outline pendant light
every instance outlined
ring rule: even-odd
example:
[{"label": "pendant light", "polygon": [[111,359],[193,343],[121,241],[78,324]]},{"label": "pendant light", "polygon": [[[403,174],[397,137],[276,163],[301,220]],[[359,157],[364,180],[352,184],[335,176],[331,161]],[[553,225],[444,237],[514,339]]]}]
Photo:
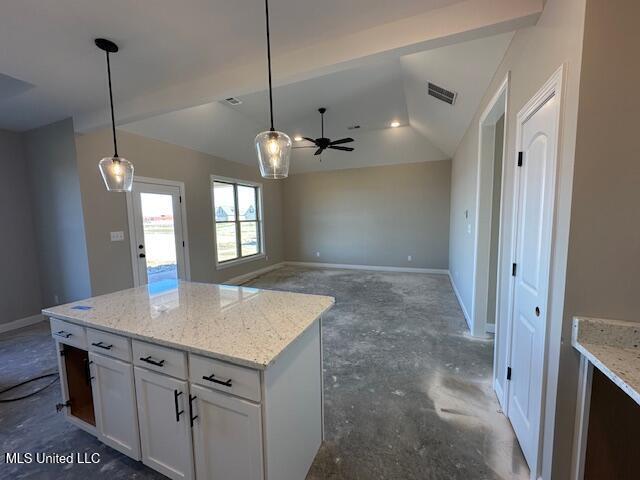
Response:
[{"label": "pendant light", "polygon": [[99,163],[99,169],[105,184],[108,191],[115,192],[130,192],[132,188],[134,167],[132,163],[118,155],[112,90],[110,64],[110,53],[114,53],[118,52],[118,46],[110,40],[99,38],[95,40],[95,45],[106,53],[106,58],[109,92],[112,130],[114,149],[114,156],[103,158]]},{"label": "pendant light", "polygon": [[273,116],[272,80],[271,71],[271,57],[268,0],[265,0],[266,26],[267,52],[269,88],[270,124],[270,130],[259,133],[255,138],[255,142],[261,174],[263,178],[278,179],[286,178],[288,175],[291,149],[292,143],[290,138],[287,134],[275,130]]}]

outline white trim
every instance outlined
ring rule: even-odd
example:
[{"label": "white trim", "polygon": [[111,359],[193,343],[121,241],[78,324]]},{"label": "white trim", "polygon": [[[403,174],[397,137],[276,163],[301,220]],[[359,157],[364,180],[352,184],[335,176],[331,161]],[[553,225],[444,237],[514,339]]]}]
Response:
[{"label": "white trim", "polygon": [[593,370],[593,364],[583,355],[581,355],[580,364],[576,416],[573,445],[572,469],[570,478],[573,480],[582,480],[584,476],[584,471],[588,429],[588,424],[590,408],[591,390]]},{"label": "white trim", "polygon": [[[228,177],[211,174],[209,184],[212,213],[214,249],[214,264],[216,270],[221,270],[256,260],[264,259],[267,255],[267,250],[264,225],[265,221],[263,194],[263,184],[258,182]],[[217,181],[237,185],[254,187],[258,189],[258,205],[256,206],[258,211],[258,220],[260,228],[259,236],[260,240],[260,253],[246,257],[239,257],[235,259],[222,262],[218,262],[217,247],[215,209],[215,202],[213,190],[213,183]]]},{"label": "white trim", "polygon": [[464,316],[466,323],[471,331],[471,320],[469,315],[465,307],[460,294],[457,288],[452,276],[449,271],[448,274],[452,288],[457,299]]},{"label": "white trim", "polygon": [[221,283],[228,285],[240,285],[254,278],[274,270],[281,268],[285,266],[285,262],[281,262],[245,274],[234,277]]},{"label": "white trim", "polygon": [[356,270],[380,271],[393,272],[417,273],[434,274],[441,274],[448,275],[449,271],[445,269],[417,268],[404,267],[384,266],[363,265],[345,264],[322,263],[318,262],[307,262],[285,261],[284,264],[292,266],[298,266],[316,268],[330,268]]},{"label": "white trim", "polygon": [[496,324],[494,323],[487,323],[485,327],[485,329],[486,333],[495,334],[496,330]]},{"label": "white trim", "polygon": [[[478,125],[478,157],[476,177],[476,197],[473,263],[473,277],[471,301],[471,320],[470,324],[471,334],[477,336],[485,336],[487,320],[486,315],[478,318],[477,305],[478,299],[476,298],[479,280],[486,280],[488,289],[488,272],[477,272],[481,226],[479,222],[481,197],[483,192],[481,182],[484,163],[483,158],[483,126],[504,95],[504,126],[502,151],[503,155],[501,178],[501,193],[499,229],[498,250],[498,270],[501,265],[502,226],[503,222],[503,198],[505,183],[505,161],[507,149],[508,127],[508,103],[510,79],[510,72],[507,72],[503,81],[498,89],[481,114]],[[496,298],[496,305],[499,309],[500,275],[498,275]],[[491,211],[488,224],[489,238],[491,235]],[[492,190],[498,187],[492,183]],[[494,374],[495,372],[495,356],[494,358]]]},{"label": "white trim", "polygon": [[[182,238],[184,242],[183,253],[184,260],[185,280],[191,280],[189,244],[187,215],[186,200],[186,191],[184,182],[178,181],[140,176],[134,176],[133,183],[137,182],[163,186],[171,186],[179,188],[181,201],[180,203],[182,222]],[[133,200],[131,192],[126,192],[126,203],[128,222],[129,235],[134,286],[140,286],[140,280],[137,266],[138,264],[137,249],[135,239],[135,229],[133,207]]]},{"label": "white trim", "polygon": [[0,333],[3,333],[35,324],[45,320],[45,317],[41,314],[37,314],[27,317],[4,323],[0,323]]}]

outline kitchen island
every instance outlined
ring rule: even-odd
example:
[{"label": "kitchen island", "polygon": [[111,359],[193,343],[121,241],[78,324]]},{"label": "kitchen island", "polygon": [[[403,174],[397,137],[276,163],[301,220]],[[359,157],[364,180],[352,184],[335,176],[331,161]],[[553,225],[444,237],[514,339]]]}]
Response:
[{"label": "kitchen island", "polygon": [[57,344],[63,401],[59,406],[70,422],[94,435],[104,443],[174,479],[303,480],[323,439],[322,363],[322,315],[335,303],[332,297],[263,290],[232,286],[168,281],[92,298],[42,310],[50,319],[52,334]]}]

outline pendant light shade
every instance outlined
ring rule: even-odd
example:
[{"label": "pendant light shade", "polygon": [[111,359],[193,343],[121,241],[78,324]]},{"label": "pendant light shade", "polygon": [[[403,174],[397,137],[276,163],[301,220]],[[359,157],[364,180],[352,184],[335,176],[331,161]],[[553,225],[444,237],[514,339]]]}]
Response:
[{"label": "pendant light shade", "polygon": [[110,66],[110,53],[114,53],[118,52],[118,46],[114,43],[108,40],[99,38],[95,40],[95,45],[106,53],[107,72],[108,80],[110,105],[114,154],[113,156],[103,158],[99,163],[99,169],[106,187],[108,191],[115,192],[130,192],[132,188],[134,172],[134,168],[132,163],[126,159],[119,156],[117,146],[113,101]]},{"label": "pendant light shade", "polygon": [[263,178],[277,179],[286,178],[288,175],[292,142],[289,136],[285,133],[273,130],[274,131],[267,131],[257,134],[255,141],[261,174]]},{"label": "pendant light shade", "polygon": [[269,96],[270,118],[271,126],[270,130],[259,133],[255,138],[255,142],[261,174],[263,178],[278,179],[286,178],[288,175],[292,142],[289,136],[282,132],[274,130],[273,107],[271,66],[270,34],[269,23],[269,13],[268,0],[265,0],[266,31],[267,47],[268,76],[269,82]]}]

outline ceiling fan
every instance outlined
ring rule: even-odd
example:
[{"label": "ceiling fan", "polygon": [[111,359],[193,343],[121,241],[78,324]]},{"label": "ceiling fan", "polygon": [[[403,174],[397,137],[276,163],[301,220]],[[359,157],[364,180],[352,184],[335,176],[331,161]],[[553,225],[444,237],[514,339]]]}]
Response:
[{"label": "ceiling fan", "polygon": [[351,147],[341,146],[341,144],[353,142],[353,138],[348,137],[332,141],[324,136],[324,114],[327,109],[323,107],[318,109],[318,110],[321,115],[321,137],[314,139],[307,137],[301,137],[305,140],[313,143],[315,145],[300,146],[292,148],[317,148],[317,149],[314,155],[319,155],[326,149],[340,150],[349,152],[355,149]]}]

